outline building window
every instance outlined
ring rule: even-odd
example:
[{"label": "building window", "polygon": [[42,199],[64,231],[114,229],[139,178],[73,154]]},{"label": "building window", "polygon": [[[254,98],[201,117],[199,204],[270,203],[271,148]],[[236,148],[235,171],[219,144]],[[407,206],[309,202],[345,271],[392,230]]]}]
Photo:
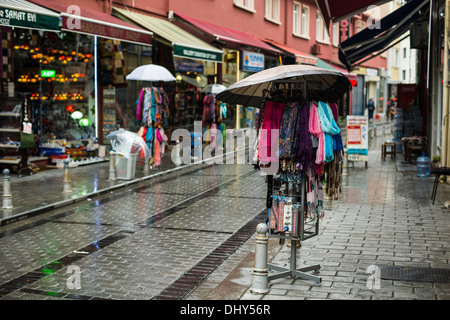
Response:
[{"label": "building window", "polygon": [[280,0],[265,0],[265,18],[273,22],[275,22],[280,23]]},{"label": "building window", "polygon": [[318,11],[317,10],[316,21],[316,41],[324,43],[329,44],[329,37],[327,27],[326,29],[325,24],[322,16],[320,12]]},{"label": "building window", "polygon": [[235,6],[246,10],[251,12],[255,12],[254,7],[254,0],[233,0]]},{"label": "building window", "polygon": [[404,80],[405,82],[406,78],[406,70],[402,70],[402,80]]},{"label": "building window", "polygon": [[333,23],[333,37],[332,42],[333,40],[333,46],[336,46],[336,48],[339,44],[339,23]]},{"label": "building window", "polygon": [[309,38],[309,7],[304,5],[297,2],[294,2],[293,9],[293,31],[294,35],[300,36],[304,37]]},{"label": "building window", "polygon": [[356,20],[356,28],[355,33],[357,33],[365,29],[366,27],[366,22],[361,20]]},{"label": "building window", "polygon": [[396,48],[394,50],[394,67],[398,67],[399,65],[399,50],[400,49]]},{"label": "building window", "polygon": [[403,58],[405,58],[406,60],[407,56],[407,48],[403,48]]}]

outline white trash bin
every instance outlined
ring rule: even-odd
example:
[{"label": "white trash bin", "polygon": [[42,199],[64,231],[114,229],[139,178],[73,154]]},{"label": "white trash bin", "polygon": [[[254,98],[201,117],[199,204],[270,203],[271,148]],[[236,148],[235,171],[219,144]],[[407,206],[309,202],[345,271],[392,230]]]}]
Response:
[{"label": "white trash bin", "polygon": [[117,152],[111,152],[114,154],[115,162],[116,175],[116,179],[126,180],[130,180],[135,178],[136,166],[137,157],[138,153],[128,154],[124,154]]}]

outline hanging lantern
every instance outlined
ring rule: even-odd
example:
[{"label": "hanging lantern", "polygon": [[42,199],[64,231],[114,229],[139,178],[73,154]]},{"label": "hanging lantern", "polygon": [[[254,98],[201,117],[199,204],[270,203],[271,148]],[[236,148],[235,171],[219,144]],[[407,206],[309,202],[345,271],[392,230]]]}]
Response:
[{"label": "hanging lantern", "polygon": [[75,107],[72,105],[67,105],[66,108],[67,112],[71,113],[75,111]]},{"label": "hanging lantern", "polygon": [[75,111],[71,114],[71,118],[74,120],[78,120],[82,118],[83,116],[83,114],[79,111]]},{"label": "hanging lantern", "polygon": [[81,127],[85,127],[89,126],[89,119],[85,118],[81,118],[83,119],[80,119],[79,124]]}]

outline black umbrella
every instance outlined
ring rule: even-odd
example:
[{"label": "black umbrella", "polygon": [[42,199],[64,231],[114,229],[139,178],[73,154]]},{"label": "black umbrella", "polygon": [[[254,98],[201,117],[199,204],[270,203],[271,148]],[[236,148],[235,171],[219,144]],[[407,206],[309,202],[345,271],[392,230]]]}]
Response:
[{"label": "black umbrella", "polygon": [[341,73],[308,65],[282,65],[276,67],[270,68],[254,74],[230,86],[216,96],[217,100],[233,104],[259,107],[263,96],[264,92],[273,90],[280,87],[285,89],[292,84],[294,88],[302,91],[303,97],[313,92],[324,99],[335,100],[340,97],[351,89],[351,84],[348,78]]}]

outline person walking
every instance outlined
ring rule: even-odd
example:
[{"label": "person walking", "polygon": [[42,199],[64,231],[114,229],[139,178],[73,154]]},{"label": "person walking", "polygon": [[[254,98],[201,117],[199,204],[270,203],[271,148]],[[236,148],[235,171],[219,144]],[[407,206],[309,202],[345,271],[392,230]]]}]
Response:
[{"label": "person walking", "polygon": [[372,121],[374,111],[375,107],[374,102],[372,98],[370,98],[367,104],[367,108],[369,113],[369,121]]}]

